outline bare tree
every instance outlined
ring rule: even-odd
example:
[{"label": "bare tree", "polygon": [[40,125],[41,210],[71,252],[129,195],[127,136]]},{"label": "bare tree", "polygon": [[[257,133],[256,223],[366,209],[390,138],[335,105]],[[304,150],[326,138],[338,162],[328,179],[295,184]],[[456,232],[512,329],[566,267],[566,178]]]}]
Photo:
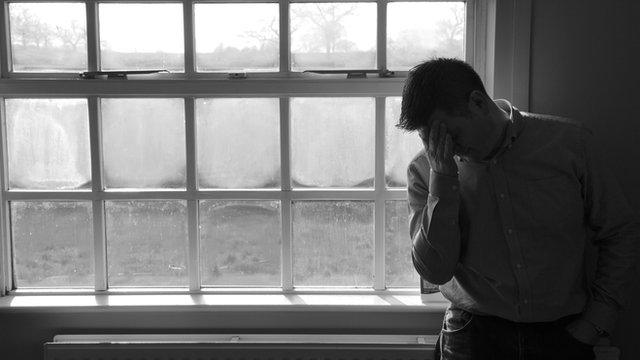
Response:
[{"label": "bare tree", "polygon": [[310,50],[314,48],[322,48],[327,55],[338,51],[345,51],[353,48],[354,44],[344,38],[345,32],[345,27],[342,22],[344,18],[354,14],[356,10],[356,5],[345,6],[346,4],[335,3],[327,4],[316,4],[314,10],[301,9],[294,11],[294,15],[302,21],[307,20],[314,24],[315,30],[307,39],[306,43]]},{"label": "bare tree", "polygon": [[260,49],[263,50],[266,48],[273,48],[279,46],[279,25],[278,20],[274,18],[270,23],[264,26],[258,31],[246,31],[244,36],[250,38],[257,40],[260,44]]},{"label": "bare tree", "polygon": [[437,24],[437,35],[441,47],[447,51],[455,51],[458,47],[459,49],[463,36],[465,22],[464,13],[464,7],[454,5],[450,8],[453,16],[444,20],[440,20]]},{"label": "bare tree", "polygon": [[69,27],[56,26],[55,36],[62,42],[63,46],[68,46],[74,51],[76,51],[77,47],[85,44],[86,40],[86,33],[85,29],[78,25],[78,24],[75,20],[71,22]]},{"label": "bare tree", "polygon": [[19,13],[12,12],[10,19],[12,35],[12,39],[24,47],[32,44],[37,45],[35,30],[38,26],[38,22],[28,9],[22,9]]}]

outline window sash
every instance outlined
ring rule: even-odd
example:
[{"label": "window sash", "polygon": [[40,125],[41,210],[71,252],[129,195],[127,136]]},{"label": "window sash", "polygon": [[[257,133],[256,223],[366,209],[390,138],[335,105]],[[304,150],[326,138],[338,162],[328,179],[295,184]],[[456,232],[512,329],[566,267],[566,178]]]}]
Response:
[{"label": "window sash", "polygon": [[[157,78],[210,79],[223,79],[229,76],[225,73],[217,73],[197,72],[195,66],[196,51],[195,46],[194,3],[279,3],[279,56],[280,68],[278,72],[250,73],[250,77],[276,76],[280,78],[287,78],[300,73],[291,71],[290,56],[290,37],[281,34],[289,34],[290,15],[288,6],[293,3],[331,2],[335,3],[348,2],[364,2],[377,4],[377,32],[376,36],[377,70],[386,70],[387,4],[394,2],[466,2],[466,21],[464,42],[465,58],[474,65],[478,54],[475,54],[483,49],[475,47],[477,30],[481,30],[485,23],[476,21],[482,18],[475,14],[486,12],[483,0],[333,0],[217,0],[173,0],[52,0],[52,2],[77,2],[84,3],[86,7],[86,20],[88,71],[95,71],[100,69],[100,45],[98,3],[182,3],[183,10],[184,42],[184,61],[185,69],[184,73],[166,74],[158,74]],[[18,78],[23,79],[34,78],[77,78],[78,73],[64,72],[49,73],[43,72],[17,72],[12,70],[12,59],[9,22],[9,3],[29,3],[35,0],[3,0],[0,16],[4,33],[0,38],[0,47],[2,54],[0,61],[0,70],[3,78]],[[399,76],[406,76],[407,71],[399,71]]]},{"label": "window sash", "polygon": [[[193,19],[193,0],[183,0],[185,48],[185,74],[160,74],[142,78],[132,77],[128,80],[76,80],[76,73],[28,73],[10,72],[11,50],[8,27],[8,2],[4,1],[0,11],[4,34],[0,37],[2,78],[0,78],[0,110],[2,130],[0,153],[1,164],[0,171],[0,228],[1,232],[0,261],[0,292],[13,289],[9,209],[9,202],[20,200],[92,200],[93,208],[95,291],[107,291],[107,276],[104,201],[119,199],[181,199],[187,201],[189,293],[205,291],[200,286],[200,237],[198,223],[199,200],[216,199],[271,199],[281,201],[282,240],[281,257],[281,290],[285,292],[298,291],[293,283],[292,232],[291,202],[298,200],[366,200],[374,202],[374,283],[371,289],[318,287],[315,291],[347,292],[364,290],[376,293],[388,291],[385,287],[385,200],[406,200],[406,189],[386,188],[384,163],[385,121],[385,97],[400,95],[407,71],[397,71],[393,78],[346,79],[345,75],[325,75],[320,78],[307,74],[290,72],[289,36],[280,36],[280,71],[273,73],[250,73],[247,79],[237,80],[228,79],[226,74],[214,73],[196,73]],[[101,129],[100,122],[100,97],[179,97],[185,100],[187,187],[183,190],[122,191],[103,189]],[[196,186],[196,130],[194,112],[194,99],[205,97],[278,97],[280,102],[281,189],[277,190],[198,190]],[[375,152],[374,189],[291,189],[290,173],[290,136],[289,97],[331,97],[362,96],[375,98]],[[88,99],[90,127],[92,190],[56,191],[22,191],[8,190],[5,106],[4,98],[79,97]],[[486,53],[480,33],[486,28],[486,3],[481,0],[466,0],[465,56],[483,78]],[[88,71],[98,70],[99,53],[97,0],[85,0],[87,15],[87,27]],[[386,5],[391,1],[377,0],[377,61],[379,70],[386,69]],[[289,0],[273,1],[280,4],[280,34],[288,34],[289,14]],[[136,0],[131,2],[157,3],[162,1]],[[210,2],[253,2],[241,0],[237,1],[205,1]],[[121,0],[108,0],[103,2],[129,2]],[[45,292],[56,292],[64,289],[52,289]],[[416,276],[416,288],[420,285]],[[25,0],[11,2],[31,2]]]}]

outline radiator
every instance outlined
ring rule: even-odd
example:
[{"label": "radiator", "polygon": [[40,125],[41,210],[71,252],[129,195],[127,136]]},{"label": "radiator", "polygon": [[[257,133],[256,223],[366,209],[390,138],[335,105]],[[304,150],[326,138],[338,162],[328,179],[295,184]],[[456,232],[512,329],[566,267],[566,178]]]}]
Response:
[{"label": "radiator", "polygon": [[[179,334],[151,335],[127,334],[116,335],[57,335],[52,342],[45,343],[44,348],[45,360],[417,360],[432,359],[437,335],[343,335],[257,334],[211,334],[201,335]],[[602,341],[593,349],[597,360],[618,360],[620,356],[619,348],[610,345],[608,341]]]},{"label": "radiator", "polygon": [[59,335],[44,345],[45,360],[418,360],[431,359],[437,336],[431,335],[321,335],[279,334],[275,335],[257,334],[158,335],[140,335],[121,334],[117,335]]}]

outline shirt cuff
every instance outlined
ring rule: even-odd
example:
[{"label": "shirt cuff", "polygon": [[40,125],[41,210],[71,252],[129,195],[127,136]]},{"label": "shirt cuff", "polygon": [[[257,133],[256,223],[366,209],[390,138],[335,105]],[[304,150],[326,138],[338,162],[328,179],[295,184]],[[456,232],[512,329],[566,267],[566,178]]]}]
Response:
[{"label": "shirt cuff", "polygon": [[429,193],[434,196],[440,198],[446,198],[457,197],[459,193],[459,180],[457,176],[452,176],[441,174],[432,170],[430,171],[429,186]]},{"label": "shirt cuff", "polygon": [[598,329],[603,331],[610,335],[615,327],[618,311],[603,303],[594,300],[590,300],[582,316],[582,318],[592,324]]}]

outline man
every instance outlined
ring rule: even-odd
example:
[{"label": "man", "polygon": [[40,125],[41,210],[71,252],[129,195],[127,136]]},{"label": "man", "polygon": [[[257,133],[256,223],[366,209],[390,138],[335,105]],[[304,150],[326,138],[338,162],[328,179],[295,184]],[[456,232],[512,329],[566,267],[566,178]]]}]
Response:
[{"label": "man", "polygon": [[[418,132],[425,146],[408,167],[408,184],[413,263],[422,278],[439,286],[440,291],[451,303],[446,312],[436,350],[436,358],[453,359],[594,359],[593,344],[613,330],[617,313],[624,306],[623,289],[632,274],[640,226],[615,180],[605,166],[600,147],[595,145],[590,131],[578,122],[562,118],[521,112],[504,100],[491,101],[475,71],[466,63],[453,59],[435,59],[418,65],[411,70],[403,91],[402,109],[398,127]],[[586,284],[584,252],[587,239],[598,247],[597,269],[593,282]]]}]

